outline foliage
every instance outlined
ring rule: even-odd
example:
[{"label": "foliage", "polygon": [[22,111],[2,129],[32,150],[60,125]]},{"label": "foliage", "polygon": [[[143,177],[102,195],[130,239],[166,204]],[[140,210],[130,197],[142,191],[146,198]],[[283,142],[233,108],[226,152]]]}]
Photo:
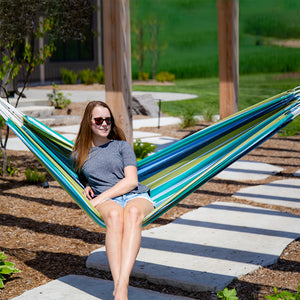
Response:
[{"label": "foliage", "polygon": [[65,68],[63,68],[59,71],[61,72],[62,80],[64,84],[75,84],[77,80],[78,75],[72,70],[69,70]]},{"label": "foliage", "polygon": [[273,295],[269,295],[264,298],[266,299],[277,300],[281,299],[290,300],[300,300],[300,283],[298,286],[298,292],[295,294],[287,291],[283,291],[279,293],[276,287],[274,287],[274,293]]},{"label": "foliage", "polygon": [[[28,0],[18,1],[20,0],[3,0],[0,7],[0,91],[5,94],[7,100],[9,95],[7,89],[8,83],[12,82],[15,90],[18,96],[15,107],[17,107],[21,96],[26,87],[32,73],[39,65],[43,64],[47,58],[51,57],[54,51],[54,41],[58,39],[65,40],[72,39],[85,39],[84,33],[90,24],[93,8],[89,0],[84,0],[62,1],[56,0],[34,1]],[[4,140],[0,129],[0,148],[3,154],[3,163],[2,168],[3,176],[7,176],[7,169],[8,163],[6,151],[9,129],[7,129]],[[37,48],[39,38],[43,38],[46,36],[43,47]],[[17,79],[23,82],[22,88],[19,93],[17,86]],[[23,74],[19,74],[21,70]]]},{"label": "foliage", "polygon": [[175,75],[165,71],[159,73],[155,76],[155,80],[160,81],[158,82],[163,82],[167,81],[172,82],[175,80]]},{"label": "foliage", "polygon": [[152,143],[143,142],[139,139],[138,138],[134,144],[134,151],[138,161],[148,156],[149,154],[154,152],[156,148],[156,146],[151,144]]},{"label": "foliage", "polygon": [[149,80],[149,73],[145,72],[139,72],[138,79],[138,80],[145,81]]},{"label": "foliage", "polygon": [[47,94],[50,104],[56,108],[61,109],[62,109],[68,106],[71,102],[71,100],[66,97],[62,92],[58,90],[58,86],[56,84],[52,83],[53,89],[52,93]]},{"label": "foliage", "polygon": [[89,85],[95,83],[95,76],[93,71],[89,69],[84,69],[86,70],[81,70],[79,73],[79,78],[81,82],[81,83]]},{"label": "foliage", "polygon": [[130,23],[131,31],[131,55],[138,65],[137,70],[138,68],[138,73],[143,73],[144,67],[144,63],[146,56],[147,52],[146,37],[146,27],[147,21],[145,17],[139,11],[141,4],[139,1],[131,1],[130,7],[130,11],[131,19],[130,17],[131,25]]},{"label": "foliage", "polygon": [[213,120],[213,109],[209,107],[205,108],[202,114],[204,119],[204,121],[208,121],[209,122]]},{"label": "foliage", "polygon": [[[161,55],[163,51],[166,47],[166,41],[162,42],[160,36],[163,20],[166,17],[159,16],[159,17],[152,13],[149,14],[150,11],[146,9],[142,2],[138,1],[131,1],[131,13],[131,51],[132,57],[138,65],[138,74],[144,74],[144,65],[147,57],[151,63],[151,67],[152,79],[154,79],[156,74],[157,69],[159,64]],[[139,76],[139,80],[141,80]]]},{"label": "foliage", "polygon": [[15,273],[22,272],[16,268],[15,269],[15,264],[4,260],[8,257],[5,255],[4,256],[4,252],[0,252],[0,288],[4,288],[4,281],[7,280],[8,277]]},{"label": "foliage", "polygon": [[219,291],[217,294],[218,298],[221,298],[223,300],[238,300],[239,298],[237,297],[237,293],[235,289],[228,290],[230,289],[226,288],[222,291]]},{"label": "foliage", "polygon": [[105,76],[103,68],[103,66],[97,66],[94,73],[95,82],[99,83],[100,84],[104,84],[105,82]]},{"label": "foliage", "polygon": [[[6,168],[6,172],[8,176],[11,176],[18,175],[19,170],[17,169],[19,168],[14,167],[11,161],[11,158],[8,158],[7,160],[8,162]],[[0,175],[3,175],[3,169],[0,169]],[[0,152],[0,157],[2,156],[2,152]]]},{"label": "foliage", "polygon": [[31,184],[43,183],[46,179],[46,175],[44,173],[38,172],[37,168],[36,167],[32,170],[28,167],[25,171],[26,181]]},{"label": "foliage", "polygon": [[156,17],[152,16],[149,21],[148,23],[150,36],[149,46],[149,50],[151,63],[152,79],[156,79],[156,73],[158,66],[161,54],[166,47],[166,43],[162,44],[159,40],[159,36],[161,29],[161,21]]},{"label": "foliage", "polygon": [[5,120],[1,115],[0,117],[0,128],[3,128],[5,124]]},{"label": "foliage", "polygon": [[102,66],[97,66],[94,72],[93,70],[92,70],[88,68],[88,69],[81,70],[79,73],[79,78],[81,82],[81,83],[89,85],[95,83],[104,84],[105,80],[105,76],[104,71]]},{"label": "foliage", "polygon": [[181,117],[181,123],[180,125],[182,129],[193,126],[196,124],[195,114],[195,110],[193,108],[189,107],[183,111],[183,115]]}]

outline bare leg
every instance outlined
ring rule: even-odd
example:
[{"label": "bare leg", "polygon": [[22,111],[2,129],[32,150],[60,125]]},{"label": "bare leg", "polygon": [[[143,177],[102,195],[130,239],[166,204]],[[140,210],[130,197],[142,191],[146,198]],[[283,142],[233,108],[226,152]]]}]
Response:
[{"label": "bare leg", "polygon": [[150,213],[153,209],[153,205],[147,200],[143,198],[137,198],[132,200],[128,203],[124,209],[124,214],[123,218],[124,222],[123,227],[123,238],[122,242],[121,263],[120,268],[119,279],[117,284],[117,288],[115,292],[115,300],[128,300],[128,293],[129,277],[139,251],[141,242],[142,222],[145,216]]},{"label": "bare leg", "polygon": [[102,204],[95,206],[100,213],[106,225],[106,234],[105,243],[106,251],[112,275],[114,281],[115,289],[118,281],[119,281],[121,261],[121,257],[123,234],[123,215],[124,209],[118,204],[111,201],[106,201]]}]

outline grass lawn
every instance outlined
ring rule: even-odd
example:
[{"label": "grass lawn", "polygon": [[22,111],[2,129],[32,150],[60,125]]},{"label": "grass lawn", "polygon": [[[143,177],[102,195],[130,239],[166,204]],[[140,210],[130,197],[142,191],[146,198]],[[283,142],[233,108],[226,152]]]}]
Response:
[{"label": "grass lawn", "polygon": [[[207,0],[131,0],[131,7],[132,29],[144,24],[144,45],[145,53],[144,71],[151,74],[151,63],[149,47],[150,38],[149,27],[149,20],[154,19],[160,24],[157,46],[162,47],[157,71],[167,71],[175,74],[176,78],[190,78],[213,77],[218,76],[218,28],[217,1]],[[299,39],[300,33],[300,24],[299,20],[300,8],[300,0],[245,0],[239,2],[239,50],[240,74],[289,72],[300,71],[300,48],[275,46],[273,41],[279,39]],[[137,44],[138,39],[134,30],[132,30],[132,51],[140,49]],[[133,78],[137,78],[138,69],[136,60],[133,56],[132,65]]]}]

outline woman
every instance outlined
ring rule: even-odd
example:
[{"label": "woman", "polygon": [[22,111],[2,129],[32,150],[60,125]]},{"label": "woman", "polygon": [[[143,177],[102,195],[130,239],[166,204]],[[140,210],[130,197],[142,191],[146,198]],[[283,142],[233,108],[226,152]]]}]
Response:
[{"label": "woman", "polygon": [[121,129],[117,127],[110,109],[103,101],[91,101],[86,107],[74,146],[73,153],[77,170],[83,174],[88,183],[83,193],[91,202],[94,207],[98,210],[106,225],[106,239],[105,243],[107,256],[114,282],[114,293],[115,300],[128,300],[127,294],[130,274],[140,248],[142,225],[143,218],[154,209],[153,203],[148,194],[149,188],[139,183],[137,173],[136,158],[132,148],[127,142],[124,134]]}]

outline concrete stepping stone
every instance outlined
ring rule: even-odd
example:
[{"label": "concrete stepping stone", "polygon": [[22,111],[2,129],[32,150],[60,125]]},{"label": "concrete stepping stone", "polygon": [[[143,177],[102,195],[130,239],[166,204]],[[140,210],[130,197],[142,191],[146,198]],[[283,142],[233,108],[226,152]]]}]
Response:
[{"label": "concrete stepping stone", "polygon": [[250,181],[261,180],[265,179],[271,175],[281,172],[283,169],[279,167],[270,164],[258,162],[250,161],[238,160],[223,171],[216,175],[216,178],[227,180],[244,181]]},{"label": "concrete stepping stone", "polygon": [[[175,286],[190,291],[212,291],[216,292],[224,289],[234,278],[238,278],[257,269],[261,266],[265,266],[275,263],[287,245],[300,236],[300,217],[290,214],[268,209],[254,207],[237,203],[215,202],[209,205],[190,212],[182,216],[173,222],[167,225],[143,231],[142,245],[133,270],[134,276],[146,279],[154,283]],[[109,270],[105,249],[103,247],[91,253],[88,258],[86,264],[87,268],[94,268],[102,270]]]},{"label": "concrete stepping stone", "polygon": [[238,198],[266,204],[275,205],[300,209],[300,179],[287,179],[276,181],[262,185],[244,188],[241,189],[232,196]]},{"label": "concrete stepping stone", "polygon": [[178,141],[178,139],[166,136],[160,136],[156,137],[140,138],[141,142],[147,142],[151,144],[156,146],[155,152],[159,151],[173,144]]},{"label": "concrete stepping stone", "polygon": [[160,134],[152,132],[137,131],[133,131],[133,138],[136,139],[140,139],[152,137],[157,137],[161,136]]},{"label": "concrete stepping stone", "polygon": [[294,176],[300,177],[300,169],[294,173]]},{"label": "concrete stepping stone", "polygon": [[181,119],[177,117],[161,117],[160,119],[156,118],[152,118],[142,119],[133,120],[133,129],[136,130],[143,127],[158,127],[158,125],[162,126],[169,125],[175,125],[180,123],[181,121]]},{"label": "concrete stepping stone", "polygon": [[[68,275],[26,292],[20,296],[13,298],[13,300],[113,300],[112,292],[113,290],[113,282],[96,278],[77,275]],[[148,300],[188,300],[193,298],[181,297],[170,295],[162,294],[158,292],[132,287],[129,287],[129,299]]]},{"label": "concrete stepping stone", "polygon": [[7,142],[7,144],[6,149],[16,151],[29,151],[28,147],[18,138],[9,138]]}]

